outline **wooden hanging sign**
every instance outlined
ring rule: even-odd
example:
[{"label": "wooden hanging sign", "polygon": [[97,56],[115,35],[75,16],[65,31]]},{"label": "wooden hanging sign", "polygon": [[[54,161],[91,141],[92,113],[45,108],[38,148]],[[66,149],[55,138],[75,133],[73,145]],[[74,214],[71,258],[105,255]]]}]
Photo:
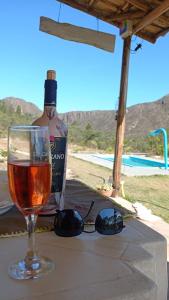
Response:
[{"label": "wooden hanging sign", "polygon": [[73,25],[72,24],[64,23],[57,22],[44,16],[40,17],[40,31],[42,31],[66,40],[82,43],[90,45],[101,49],[110,52],[114,52],[115,42],[115,35],[110,34],[86,28]]}]

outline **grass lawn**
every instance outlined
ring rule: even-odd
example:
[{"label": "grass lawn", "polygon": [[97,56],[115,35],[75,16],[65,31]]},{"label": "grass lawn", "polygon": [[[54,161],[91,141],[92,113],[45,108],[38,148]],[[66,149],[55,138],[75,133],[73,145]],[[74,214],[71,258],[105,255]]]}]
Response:
[{"label": "grass lawn", "polygon": [[[146,207],[151,209],[153,213],[163,218],[167,222],[169,223],[169,176],[163,175],[155,175],[153,176],[143,176],[131,177],[123,176],[125,197],[128,201],[133,202],[140,202],[146,206]],[[93,188],[95,188],[104,181],[101,178],[108,180],[109,176],[112,176],[112,172],[110,169],[93,164],[70,156],[68,158],[68,168],[70,168],[75,175],[77,179],[79,179],[85,183]]]}]

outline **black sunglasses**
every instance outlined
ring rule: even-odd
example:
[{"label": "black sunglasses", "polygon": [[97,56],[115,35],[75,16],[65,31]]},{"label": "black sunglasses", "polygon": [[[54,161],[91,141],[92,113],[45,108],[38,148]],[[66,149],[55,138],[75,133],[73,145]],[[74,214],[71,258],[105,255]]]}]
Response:
[{"label": "black sunglasses", "polygon": [[95,225],[95,230],[91,231],[88,231],[84,230],[84,226],[89,224],[85,224],[85,219],[87,218],[91,211],[94,204],[94,201],[92,201],[88,212],[86,216],[83,218],[82,217],[78,211],[71,209],[65,209],[60,211],[58,210],[55,215],[54,224],[54,232],[58,235],[64,237],[71,237],[79,235],[83,232],[86,232],[91,233],[96,231],[104,235],[113,235],[121,232],[125,226],[123,224],[123,220],[122,216],[120,212],[114,208],[105,208],[100,211],[97,216],[94,224],[90,224],[91,225]]}]

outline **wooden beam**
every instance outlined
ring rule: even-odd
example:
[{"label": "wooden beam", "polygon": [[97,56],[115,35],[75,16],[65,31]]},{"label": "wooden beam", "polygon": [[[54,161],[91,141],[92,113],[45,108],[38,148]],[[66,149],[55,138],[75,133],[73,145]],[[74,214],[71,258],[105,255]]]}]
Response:
[{"label": "wooden beam", "polygon": [[[76,2],[75,1],[71,3],[70,2],[69,0],[56,0],[58,1],[65,4],[70,6],[81,11],[91,15],[100,19],[104,19],[102,18],[103,14],[102,14],[94,8],[91,9],[91,8],[86,5],[83,4],[83,5]],[[106,21],[105,18],[104,21]]]},{"label": "wooden beam", "polygon": [[124,39],[123,50],[122,64],[121,75],[120,90],[119,103],[117,119],[116,137],[115,150],[114,156],[113,175],[113,183],[112,185],[114,190],[113,191],[113,196],[118,196],[119,191],[120,187],[121,177],[121,167],[122,159],[123,147],[124,139],[125,125],[126,105],[127,99],[128,79],[129,63],[130,53],[131,37],[127,37],[129,38]]},{"label": "wooden beam", "polygon": [[103,2],[107,7],[108,5],[110,9],[111,8],[114,10],[119,11],[119,8],[121,11],[121,6],[117,5],[117,3],[112,3],[112,0],[101,0],[101,2]]},{"label": "wooden beam", "polygon": [[133,30],[133,34],[135,34],[141,30],[145,27],[149,25],[156,19],[161,15],[167,11],[168,9],[169,11],[169,0],[166,0],[164,1],[157,7],[149,13],[137,24],[136,25]]},{"label": "wooden beam", "polygon": [[127,2],[131,4],[141,10],[145,12],[146,12],[151,9],[148,4],[141,2],[143,1],[137,0],[127,0]]},{"label": "wooden beam", "polygon": [[124,11],[129,7],[129,3],[126,2],[124,5],[123,7],[122,5],[122,9],[121,7],[122,11]]},{"label": "wooden beam", "polygon": [[69,3],[71,2],[68,0],[55,0],[60,2],[66,4],[76,9],[87,12],[88,11],[87,6],[87,5],[80,4],[76,2]]},{"label": "wooden beam", "polygon": [[112,21],[117,20],[121,21],[122,20],[130,20],[142,17],[146,14],[145,13],[141,11],[136,11],[134,12],[123,13],[117,14],[118,13],[109,14],[106,18],[108,19],[106,20]]},{"label": "wooden beam", "polygon": [[[154,44],[156,41],[156,36],[152,34],[140,32],[138,32],[137,35],[139,37],[142,39],[143,39]],[[115,27],[120,27],[120,22],[118,21],[106,21],[112,25],[117,26]]]},{"label": "wooden beam", "polygon": [[169,27],[163,30],[158,33],[158,37],[156,38],[158,38],[165,35],[169,32]]},{"label": "wooden beam", "polygon": [[[57,0],[60,2],[68,5],[83,12],[87,13],[95,17],[97,16],[100,19],[106,22],[119,28],[120,26],[119,22],[115,21],[113,21],[113,22],[104,15],[99,15],[99,13],[93,9],[89,11],[87,7],[76,2],[72,2],[71,5],[69,0]],[[155,37],[147,34],[141,33],[139,32],[137,35],[142,38],[148,41],[148,42],[155,43],[156,39]]]},{"label": "wooden beam", "polygon": [[155,43],[157,38],[155,34],[154,36],[152,35],[140,32],[138,32],[137,35],[139,37],[142,39],[143,39],[154,44]]},{"label": "wooden beam", "polygon": [[90,0],[88,4],[89,8],[90,7],[97,1],[95,0]]},{"label": "wooden beam", "polygon": [[[152,7],[145,3],[139,0],[127,0],[127,2],[141,10],[147,13],[151,11]],[[158,19],[158,23],[162,25],[162,26],[166,26],[169,25],[169,20],[168,18],[164,16],[160,16]]]}]

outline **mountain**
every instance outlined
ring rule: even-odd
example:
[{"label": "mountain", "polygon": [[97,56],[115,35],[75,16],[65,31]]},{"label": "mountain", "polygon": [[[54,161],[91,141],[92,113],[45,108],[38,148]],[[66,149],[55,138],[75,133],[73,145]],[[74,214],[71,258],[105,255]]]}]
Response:
[{"label": "mountain", "polygon": [[8,128],[10,126],[13,124],[17,125],[22,124],[29,125],[38,117],[41,112],[35,105],[29,102],[24,101],[24,100],[12,97],[9,97],[4,99],[0,100],[0,137],[6,137]]},{"label": "mountain", "polygon": [[29,114],[33,116],[34,115],[39,115],[41,114],[41,110],[34,104],[30,102],[28,102],[22,99],[13,97],[7,97],[5,98],[0,100],[1,105],[4,104],[7,109],[11,108],[16,112],[18,106],[20,106],[21,112],[21,114]]},{"label": "mountain", "polygon": [[[160,99],[153,102],[138,104],[127,108],[126,119],[126,128],[125,135],[129,137],[139,136],[143,136],[148,134],[152,130],[163,127],[167,129],[169,126],[169,94]],[[116,130],[116,122],[115,118],[116,112],[112,111],[90,111],[82,112],[84,111],[71,112],[60,114],[61,118],[64,120],[66,124],[70,125],[75,123],[84,128],[89,122],[95,130],[115,132]]]},{"label": "mountain", "polygon": [[[169,130],[169,94],[160,99],[153,102],[138,104],[132,106],[127,108],[126,119],[126,128],[125,135],[129,137],[140,136],[145,136],[152,130],[163,127]],[[116,129],[116,118],[115,120],[116,113],[115,111],[105,110],[98,110],[94,111],[76,111],[60,114],[59,115],[64,121],[68,126],[75,124],[81,128],[84,128],[87,124],[91,124],[92,128],[98,131],[107,132],[111,132],[115,133]],[[24,114],[28,114],[31,116],[31,120],[36,118],[36,116],[42,113],[38,107],[34,104],[26,101],[22,99],[11,97],[7,97],[7,98],[0,100],[0,104],[3,104],[7,108],[11,108],[11,106],[16,113],[18,107],[20,107],[22,119],[21,120],[23,123]],[[5,127],[5,121],[1,120],[1,124]],[[9,112],[7,117],[10,118]],[[29,119],[26,121],[29,122]]]},{"label": "mountain", "polygon": [[147,134],[151,131],[162,127],[168,129],[169,129],[169,95],[167,95],[156,101],[149,103],[138,104],[130,107],[126,116],[126,135],[131,136],[137,135],[138,136],[142,136]]},{"label": "mountain", "polygon": [[85,127],[89,122],[93,128],[93,129],[101,131],[112,131],[112,129],[114,129],[116,123],[115,118],[115,111],[103,110],[97,110],[95,111],[78,111],[70,112],[62,114],[59,114],[60,117],[68,126],[73,124],[75,123],[81,127],[81,128]]}]

